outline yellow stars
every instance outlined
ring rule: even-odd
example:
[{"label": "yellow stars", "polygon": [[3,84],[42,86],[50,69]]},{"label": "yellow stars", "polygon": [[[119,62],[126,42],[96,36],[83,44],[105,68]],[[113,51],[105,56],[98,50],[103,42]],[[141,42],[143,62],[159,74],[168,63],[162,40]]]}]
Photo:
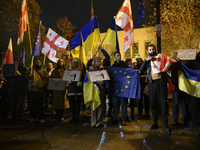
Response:
[{"label": "yellow stars", "polygon": [[34,43],[37,45],[37,42]]},{"label": "yellow stars", "polygon": [[113,72],[116,73],[117,73],[117,71]]},{"label": "yellow stars", "polygon": [[123,73],[126,74],[126,72]]},{"label": "yellow stars", "polygon": [[118,92],[118,90],[115,91]]},{"label": "yellow stars", "polygon": [[128,88],[128,86],[125,86],[125,88]]},{"label": "yellow stars", "polygon": [[120,70],[119,72],[121,73],[123,71]]},{"label": "yellow stars", "polygon": [[123,89],[120,90],[123,92]]},{"label": "yellow stars", "polygon": [[127,76],[127,78],[130,78],[130,76]]},{"label": "yellow stars", "polygon": [[130,83],[130,81],[127,81],[127,83]]},{"label": "yellow stars", "polygon": [[36,41],[39,42],[39,39]]},{"label": "yellow stars", "polygon": [[39,38],[39,36],[36,37]]}]

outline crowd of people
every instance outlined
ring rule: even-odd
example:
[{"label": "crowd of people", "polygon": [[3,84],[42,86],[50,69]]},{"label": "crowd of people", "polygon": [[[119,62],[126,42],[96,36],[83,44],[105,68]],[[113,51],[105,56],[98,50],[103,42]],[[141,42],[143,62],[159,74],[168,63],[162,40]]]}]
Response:
[{"label": "crowd of people", "polygon": [[[127,59],[125,62],[121,60],[121,54],[117,50],[114,54],[115,61],[111,66],[110,57],[100,46],[99,50],[104,54],[105,58],[103,61],[99,57],[95,56],[87,62],[87,69],[80,63],[79,59],[75,58],[69,63],[69,59],[66,63],[65,59],[59,59],[55,68],[54,68],[52,63],[48,63],[46,69],[42,64],[41,60],[36,56],[34,59],[33,64],[27,69],[25,65],[22,62],[22,58],[19,57],[14,60],[18,67],[17,75],[3,78],[1,76],[1,90],[0,111],[2,119],[7,119],[8,112],[11,112],[13,122],[22,119],[24,111],[24,102],[26,96],[28,103],[28,109],[30,113],[30,121],[33,122],[38,121],[42,123],[46,123],[44,112],[49,112],[49,104],[51,100],[52,109],[55,111],[55,121],[58,122],[65,120],[63,114],[66,109],[70,108],[72,114],[69,123],[78,123],[81,109],[85,113],[86,107],[84,103],[83,88],[84,80],[87,71],[97,71],[106,69],[108,66],[125,68],[129,69],[133,69],[139,72],[140,76],[141,94],[139,100],[115,96],[110,93],[108,87],[111,87],[115,85],[111,85],[107,86],[105,81],[96,81],[95,84],[99,89],[100,104],[96,109],[92,105],[88,107],[91,108],[91,127],[101,127],[103,124],[103,118],[106,113],[106,107],[108,107],[108,116],[112,118],[112,125],[118,124],[120,121],[123,126],[127,125],[126,121],[129,119],[127,113],[127,107],[130,106],[131,110],[131,119],[137,120],[143,117],[147,117],[150,118],[150,108],[153,122],[150,127],[151,130],[158,129],[158,115],[160,110],[161,113],[164,130],[171,131],[170,127],[168,124],[168,107],[167,100],[168,92],[171,92],[173,97],[173,116],[174,120],[172,125],[179,125],[178,116],[179,118],[179,102],[181,102],[182,113],[184,124],[190,125],[189,128],[200,125],[200,102],[199,98],[191,96],[179,90],[178,85],[178,66],[180,62],[176,57],[176,62],[166,67],[162,72],[154,74],[152,72],[151,62],[156,55],[157,57],[156,48],[154,45],[149,45],[147,48],[148,55],[146,59],[138,58],[135,63],[132,63],[132,59]],[[47,86],[50,78],[61,79],[65,70],[69,70],[82,71],[80,81],[76,82],[71,80],[66,82],[66,88],[64,91],[56,90],[49,90]],[[200,70],[200,65],[199,54],[196,59],[185,64],[190,68],[196,70]],[[170,78],[166,73],[171,70],[172,74]],[[138,113],[136,114],[134,108],[138,107]],[[109,101],[110,104],[106,105],[106,97]],[[191,113],[189,107],[189,103],[191,100]],[[119,110],[121,110],[121,117],[119,117]],[[143,107],[145,111],[143,113]]]}]

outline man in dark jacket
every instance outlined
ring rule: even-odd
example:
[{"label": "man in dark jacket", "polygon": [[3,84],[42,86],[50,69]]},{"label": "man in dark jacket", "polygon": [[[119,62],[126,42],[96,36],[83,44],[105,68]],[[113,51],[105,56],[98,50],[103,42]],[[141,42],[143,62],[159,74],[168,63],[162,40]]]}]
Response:
[{"label": "man in dark jacket", "polygon": [[[18,66],[17,76],[13,76],[11,79],[10,83],[10,87],[9,89],[12,102],[12,119],[14,122],[17,118],[18,115],[18,119],[21,119],[21,116],[23,112],[24,108],[24,101],[26,90],[26,83],[25,74],[27,70],[25,66],[24,64],[23,66],[22,58],[18,57],[15,62],[16,64],[17,62]],[[17,104],[18,106],[18,112],[17,109]]]},{"label": "man in dark jacket", "polygon": [[[118,116],[119,106],[119,102],[121,105],[121,109],[122,121],[122,125],[125,125],[123,126],[127,125],[125,121],[126,117],[127,105],[127,99],[125,98],[114,96],[113,97],[113,104],[114,108],[113,113],[113,123],[111,124],[117,124],[118,122]],[[114,54],[114,57],[116,60],[112,66],[113,67],[129,68],[128,67],[127,63],[123,62],[125,61],[121,61],[121,56],[120,52],[116,51]]]},{"label": "man in dark jacket", "polygon": [[162,116],[163,125],[165,130],[169,131],[171,130],[169,126],[168,127],[168,122],[167,103],[167,78],[168,78],[166,73],[167,69],[167,66],[163,71],[163,72],[153,74],[151,63],[151,62],[157,55],[156,51],[156,47],[153,45],[149,45],[147,48],[147,52],[149,55],[144,61],[139,70],[141,73],[145,70],[147,69],[147,73],[146,80],[148,86],[148,90],[152,114],[153,122],[150,127],[151,130],[156,129],[158,129],[158,125],[157,123],[158,119],[158,115],[157,104],[160,103]]},{"label": "man in dark jacket", "polygon": [[41,60],[36,56],[34,59],[33,66],[34,67],[30,66],[30,67],[26,73],[26,78],[30,81],[28,81],[29,99],[29,108],[30,112],[31,122],[36,121],[37,117],[41,123],[45,123],[44,116],[44,89],[46,86],[47,81],[48,77],[48,72],[42,66]]}]

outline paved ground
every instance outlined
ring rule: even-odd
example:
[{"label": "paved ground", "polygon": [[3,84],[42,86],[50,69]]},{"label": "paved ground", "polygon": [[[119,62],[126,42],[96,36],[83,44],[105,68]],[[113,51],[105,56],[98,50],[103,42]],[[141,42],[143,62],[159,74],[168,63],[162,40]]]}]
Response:
[{"label": "paved ground", "polygon": [[[176,149],[200,149],[200,143],[199,130],[197,129],[190,130],[188,131],[183,129],[187,127],[187,125],[181,125],[177,127],[172,127],[172,132],[170,133],[162,130],[163,126],[160,117],[158,123],[160,128],[156,130],[152,131],[149,130],[149,127],[152,122],[150,118],[143,118],[139,120],[134,120],[127,122],[128,126],[114,125],[114,126],[110,124],[111,120],[109,117],[105,117],[105,123],[104,127],[98,128],[91,128],[89,123],[90,117],[89,111],[86,116],[81,116],[79,124],[71,124],[67,122],[70,120],[70,113],[65,113],[65,118],[64,122],[54,123],[54,116],[50,113],[45,114],[47,122],[43,124],[36,122],[33,123],[29,121],[28,113],[24,115],[22,120],[15,123],[9,122],[11,121],[3,122],[1,119],[0,128],[0,150],[68,150],[86,150],[84,149],[93,150],[144,150],[159,149],[163,150]],[[169,124],[173,122],[171,109],[170,108],[169,119]],[[180,114],[180,123],[182,123],[182,119]]]}]

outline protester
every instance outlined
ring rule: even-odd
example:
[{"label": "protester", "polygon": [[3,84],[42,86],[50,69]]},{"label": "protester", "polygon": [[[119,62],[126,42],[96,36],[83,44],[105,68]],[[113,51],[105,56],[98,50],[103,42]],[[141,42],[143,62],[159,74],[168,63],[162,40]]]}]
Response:
[{"label": "protester", "polygon": [[[119,107],[119,103],[121,104],[121,108],[122,120],[122,125],[125,125],[123,126],[127,125],[125,121],[127,114],[126,116],[127,112],[127,99],[125,98],[114,96],[113,97],[113,103],[114,107],[113,114],[113,121],[112,123],[113,125],[118,123],[118,115]],[[121,61],[121,56],[120,52],[116,51],[114,54],[114,57],[116,60],[112,66],[113,67],[117,67],[128,68],[128,65],[123,61]]]},{"label": "protester", "polygon": [[158,57],[162,59],[162,55],[158,55],[156,52],[156,47],[153,45],[149,45],[147,48],[147,52],[149,55],[144,61],[139,70],[141,74],[145,69],[147,69],[147,73],[146,80],[148,87],[149,96],[150,100],[153,122],[150,127],[150,129],[156,129],[160,128],[158,126],[157,120],[158,122],[158,112],[157,107],[158,103],[160,103],[162,116],[163,125],[165,130],[169,131],[171,130],[168,124],[168,120],[167,103],[167,80],[168,78],[166,73],[167,69],[168,66],[166,66],[168,64],[161,64],[167,67],[163,68],[163,72],[157,73],[154,74],[153,70],[153,66],[151,65],[151,61],[153,61],[155,57]]},{"label": "protester", "polygon": [[41,59],[40,61],[39,56],[36,56],[34,57],[33,66],[30,66],[28,70],[25,75],[26,79],[28,79],[28,84],[29,96],[28,101],[29,99],[29,107],[31,120],[29,121],[33,122],[37,120],[38,118],[41,123],[45,123],[46,122],[44,119],[44,89],[46,88],[48,76],[48,72],[42,67]]},{"label": "protester", "polygon": [[[49,104],[51,92],[51,90],[46,89],[45,92],[45,111],[48,112],[49,110]],[[53,71],[54,70],[53,65],[52,63],[48,63],[47,65],[47,69],[46,69],[48,73],[49,78],[50,77]]]},{"label": "protester", "polygon": [[[105,103],[106,99],[105,94],[106,96],[106,92],[105,83],[102,81],[96,81],[97,85],[98,86],[100,91],[99,95],[101,104],[94,110],[93,111],[93,106],[91,106],[91,127],[101,127],[103,122],[103,106]],[[102,70],[104,69],[102,65],[101,67],[101,60],[100,58],[95,56],[93,59],[93,65],[89,67],[89,70],[92,71]]]},{"label": "protester", "polygon": [[18,76],[12,76],[11,78],[9,92],[10,97],[11,95],[12,105],[12,121],[16,121],[17,117],[20,120],[22,116],[24,109],[24,102],[27,84],[25,77],[25,74],[27,70],[25,65],[23,65],[22,59],[23,58],[19,57],[17,58],[16,58],[15,62],[18,66],[18,70],[16,71],[17,75]]},{"label": "protester", "polygon": [[72,62],[72,66],[70,70],[71,71],[80,71],[82,72],[81,75],[80,81],[76,82],[78,81],[70,81],[68,84],[68,93],[67,95],[69,99],[71,106],[72,115],[72,119],[68,122],[73,123],[78,123],[78,121],[80,113],[80,109],[82,98],[83,92],[83,88],[82,84],[83,84],[84,77],[83,68],[82,70],[79,60],[80,59],[74,58]]},{"label": "protester", "polygon": [[[64,108],[65,110],[67,106],[66,101],[66,94],[65,96],[66,90],[63,91],[59,90],[53,90],[52,93],[52,108],[55,109],[56,113],[55,117],[56,119],[55,118],[56,123],[58,121],[62,121],[65,119],[63,118]],[[52,78],[61,79],[64,73],[64,72],[66,69],[65,63],[63,59],[59,59],[57,63],[57,67],[53,70],[51,77]]]}]

